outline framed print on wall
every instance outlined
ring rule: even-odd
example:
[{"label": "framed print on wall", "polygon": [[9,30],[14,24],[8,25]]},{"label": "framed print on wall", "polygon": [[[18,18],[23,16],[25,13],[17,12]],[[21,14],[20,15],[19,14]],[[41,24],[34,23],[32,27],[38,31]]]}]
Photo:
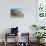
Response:
[{"label": "framed print on wall", "polygon": [[23,12],[18,8],[11,8],[10,12],[10,16],[13,18],[23,18],[24,16]]}]

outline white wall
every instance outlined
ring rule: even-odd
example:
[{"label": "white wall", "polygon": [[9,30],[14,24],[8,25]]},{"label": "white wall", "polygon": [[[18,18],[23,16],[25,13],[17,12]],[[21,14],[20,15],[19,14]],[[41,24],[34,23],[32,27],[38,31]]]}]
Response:
[{"label": "white wall", "polygon": [[[17,27],[19,27],[19,31],[22,32],[30,32],[30,35],[32,35],[31,31],[32,33],[32,29],[29,27],[33,24],[36,24],[36,0],[0,0],[0,34],[4,33],[6,30],[6,33],[8,28],[19,26]],[[22,8],[24,14],[24,18],[10,18],[10,9],[12,8]]]}]

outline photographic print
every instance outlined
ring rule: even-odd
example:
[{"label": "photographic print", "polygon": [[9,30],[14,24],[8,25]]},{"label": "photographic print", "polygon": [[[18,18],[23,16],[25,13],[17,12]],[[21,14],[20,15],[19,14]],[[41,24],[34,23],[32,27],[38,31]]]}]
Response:
[{"label": "photographic print", "polygon": [[22,9],[16,8],[12,8],[10,11],[11,17],[19,18],[23,18],[24,16],[23,11],[22,13]]}]

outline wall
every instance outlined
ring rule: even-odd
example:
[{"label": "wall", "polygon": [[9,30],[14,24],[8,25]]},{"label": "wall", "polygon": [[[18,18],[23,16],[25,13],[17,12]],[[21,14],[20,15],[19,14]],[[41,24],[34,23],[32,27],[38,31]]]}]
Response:
[{"label": "wall", "polygon": [[[30,32],[30,36],[32,36],[32,32],[33,32],[31,28],[29,27],[33,24],[36,24],[36,0],[0,0],[0,34],[2,34],[6,32],[9,32],[11,30],[6,30],[12,27],[14,27],[18,26],[19,28],[19,32]],[[25,18],[10,18],[10,9],[13,8],[22,8],[23,9],[24,17]]]}]

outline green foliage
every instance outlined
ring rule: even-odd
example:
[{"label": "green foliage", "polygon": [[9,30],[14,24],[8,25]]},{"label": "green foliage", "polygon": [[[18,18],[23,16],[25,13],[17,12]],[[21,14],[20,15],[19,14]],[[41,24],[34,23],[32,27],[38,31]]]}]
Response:
[{"label": "green foliage", "polygon": [[44,29],[45,27],[46,26],[41,26],[40,29]]},{"label": "green foliage", "polygon": [[40,17],[46,17],[46,5],[40,3],[38,8],[39,16]]},{"label": "green foliage", "polygon": [[44,13],[39,13],[40,18],[41,17],[44,17]]},{"label": "green foliage", "polygon": [[39,26],[39,27],[36,25],[32,25],[34,29],[35,26],[36,30],[42,29],[45,29],[45,26]]},{"label": "green foliage", "polygon": [[33,29],[35,26],[36,30],[38,30],[38,27],[36,25],[32,25]]},{"label": "green foliage", "polygon": [[42,39],[45,35],[46,37],[46,33],[44,32],[36,32],[33,34],[37,39]]}]

